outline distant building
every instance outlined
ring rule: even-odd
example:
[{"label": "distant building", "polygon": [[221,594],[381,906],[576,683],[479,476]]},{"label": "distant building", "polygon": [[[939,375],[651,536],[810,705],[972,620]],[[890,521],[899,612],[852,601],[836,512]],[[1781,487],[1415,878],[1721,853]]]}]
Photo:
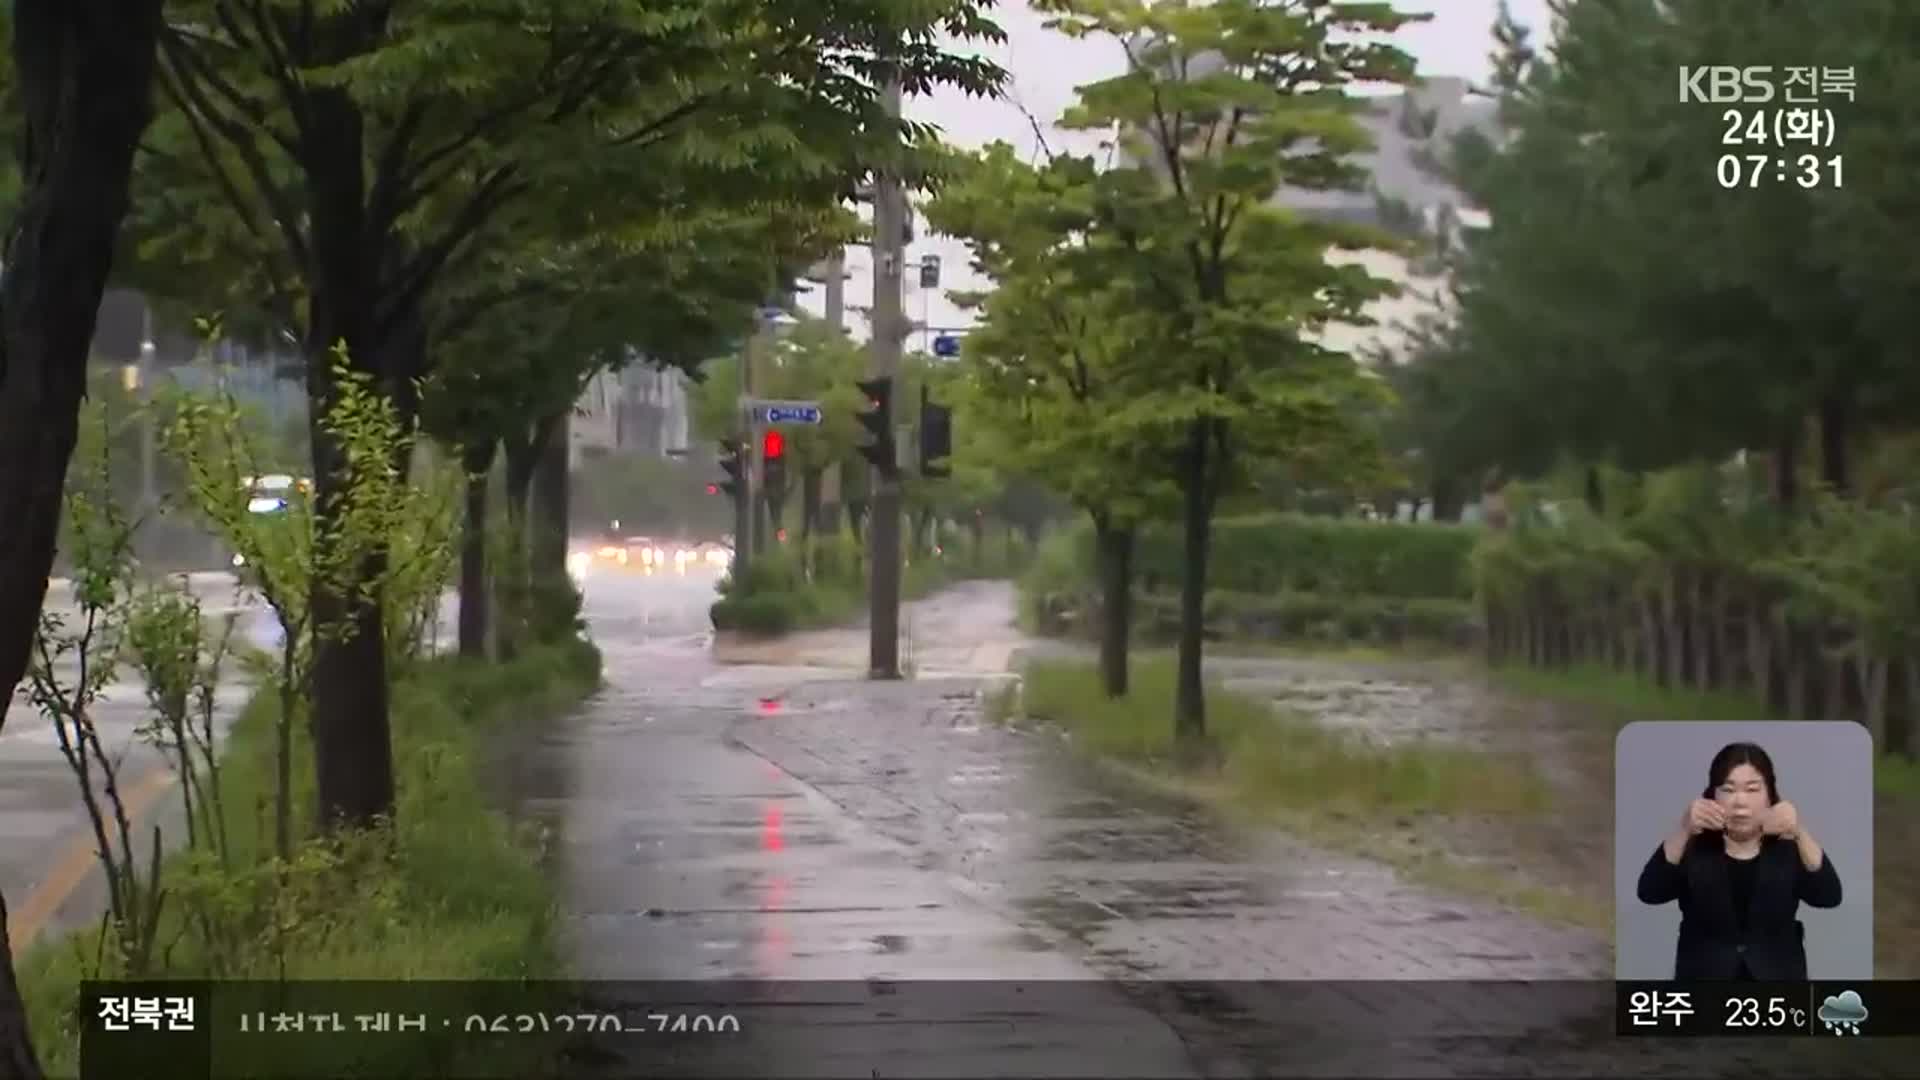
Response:
[{"label": "distant building", "polygon": [[576,469],[585,458],[617,452],[662,457],[688,446],[690,435],[690,403],[687,377],[678,370],[659,370],[637,357],[619,371],[599,373],[590,380],[577,402],[570,428],[569,464]]},{"label": "distant building", "polygon": [[[1438,236],[1456,240],[1462,228],[1484,227],[1487,216],[1434,171],[1432,155],[1443,154],[1457,136],[1471,130],[1492,131],[1497,118],[1493,101],[1473,93],[1464,78],[1432,78],[1401,93],[1377,98],[1361,120],[1374,141],[1374,149],[1353,159],[1370,177],[1367,187],[1357,191],[1315,191],[1292,189],[1281,192],[1274,202],[1318,219],[1336,219],[1375,226],[1429,243]],[[1372,275],[1396,283],[1400,293],[1374,302],[1365,313],[1373,325],[1336,325],[1321,335],[1322,343],[1370,362],[1404,363],[1409,359],[1411,331],[1425,321],[1447,317],[1448,281],[1436,261],[1382,250],[1335,255],[1336,262],[1363,265]]]}]

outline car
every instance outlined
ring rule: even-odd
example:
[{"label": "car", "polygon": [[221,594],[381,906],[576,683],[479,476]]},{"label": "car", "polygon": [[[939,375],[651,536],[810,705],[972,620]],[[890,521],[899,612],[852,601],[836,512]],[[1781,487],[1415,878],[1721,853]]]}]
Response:
[{"label": "car", "polygon": [[[290,499],[297,493],[311,493],[313,484],[309,478],[282,473],[248,477],[242,482],[248,493],[247,512],[256,515],[284,515]],[[246,566],[246,558],[238,551],[230,552],[228,561],[231,568],[238,570]]]},{"label": "car", "polygon": [[625,539],[624,549],[630,553],[630,560],[646,568],[664,568],[671,564],[672,551],[668,542],[645,536],[632,536]]}]

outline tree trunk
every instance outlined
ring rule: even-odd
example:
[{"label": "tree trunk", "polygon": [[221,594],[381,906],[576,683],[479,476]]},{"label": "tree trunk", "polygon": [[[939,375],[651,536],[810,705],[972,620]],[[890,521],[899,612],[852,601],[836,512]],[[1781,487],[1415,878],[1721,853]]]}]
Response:
[{"label": "tree trunk", "polygon": [[801,505],[800,532],[803,542],[811,540],[819,526],[824,474],[822,467],[810,467],[801,472]]},{"label": "tree trunk", "polygon": [[571,406],[556,414],[543,419],[540,452],[535,464],[530,512],[528,540],[529,573],[534,582],[566,581],[566,560],[568,555],[570,486],[569,462]]},{"label": "tree trunk", "polygon": [[1863,720],[1870,733],[1875,747],[1885,747],[1889,697],[1889,661],[1879,657],[1871,657],[1862,652],[1855,669],[1859,678],[1859,693],[1865,704]]},{"label": "tree trunk", "polygon": [[1853,684],[1850,671],[1851,661],[1844,655],[1829,657],[1826,653],[1827,634],[1822,633],[1818,664],[1822,675],[1823,701],[1819,717],[1829,722],[1849,719],[1848,701],[1849,691]]},{"label": "tree trunk", "polygon": [[1800,440],[1799,428],[1794,427],[1780,437],[1776,445],[1770,467],[1770,482],[1772,499],[1779,508],[1789,509],[1798,504],[1798,472]]},{"label": "tree trunk", "polygon": [[1643,595],[1639,601],[1642,648],[1637,652],[1641,663],[1641,674],[1659,685],[1665,685],[1662,656],[1664,652],[1656,601],[1653,597]]},{"label": "tree trunk", "polygon": [[[134,150],[151,117],[153,73],[161,0],[62,0],[56,3],[14,4],[11,47],[21,181],[0,274],[0,700],[0,727],[26,669],[54,557],[67,469],[77,438],[79,413],[96,319],[128,205]],[[0,1078],[34,1080],[42,1076],[12,964],[5,900],[0,897]]]},{"label": "tree trunk", "polygon": [[1589,510],[1596,515],[1604,513],[1605,507],[1604,492],[1598,465],[1590,465],[1585,468],[1584,487],[1584,499]]},{"label": "tree trunk", "polygon": [[[378,596],[358,586],[381,573],[381,557],[373,554],[352,572],[358,580],[315,579],[311,584],[311,612],[317,633],[314,649],[310,714],[319,820],[325,828],[366,826],[391,813],[395,803],[384,620]],[[344,445],[322,420],[335,402],[338,385],[329,354],[312,355],[308,368],[316,499],[315,516],[319,522],[333,521],[356,480]]]},{"label": "tree trunk", "polygon": [[1136,531],[1131,525],[1117,525],[1104,513],[1094,517],[1096,543],[1102,587],[1100,655],[1100,665],[1104,690],[1109,698],[1125,697],[1129,688],[1129,642],[1131,627],[1132,558]]},{"label": "tree trunk", "polygon": [[1681,580],[1678,570],[1669,570],[1661,586],[1660,604],[1663,642],[1665,646],[1661,662],[1660,685],[1675,688],[1682,686],[1685,678],[1685,639],[1683,622],[1680,611],[1680,596]]},{"label": "tree trunk", "polygon": [[1805,721],[1813,718],[1813,683],[1814,652],[1808,632],[1790,624],[1783,659],[1786,666],[1787,718],[1796,721]]},{"label": "tree trunk", "polygon": [[1783,719],[1790,718],[1793,713],[1791,675],[1795,641],[1792,626],[1779,609],[1770,607],[1766,610],[1768,650],[1771,655],[1771,663],[1766,678],[1767,691],[1766,700],[1771,715]]},{"label": "tree trunk", "polygon": [[1838,395],[1830,395],[1821,401],[1819,412],[1819,428],[1821,455],[1822,479],[1832,493],[1843,496],[1851,494],[1851,481],[1849,455],[1850,426],[1846,400]]},{"label": "tree trunk", "polygon": [[1757,599],[1748,614],[1746,635],[1747,671],[1750,682],[1748,688],[1761,702],[1771,704],[1775,698],[1773,674],[1772,635],[1764,600]]},{"label": "tree trunk", "polygon": [[495,650],[501,660],[514,660],[520,653],[527,615],[529,514],[534,481],[544,445],[543,431],[536,423],[530,431],[517,432],[503,440],[505,452],[505,514],[507,565],[493,567],[495,640]]},{"label": "tree trunk", "polygon": [[510,437],[502,441],[505,454],[505,484],[507,503],[506,509],[509,516],[524,516],[528,510],[541,444],[537,436]]},{"label": "tree trunk", "polygon": [[490,615],[490,600],[486,561],[488,510],[487,506],[492,462],[496,452],[496,441],[488,439],[463,451],[462,464],[465,475],[465,514],[462,528],[460,564],[458,639],[459,656],[482,660],[487,655]]},{"label": "tree trunk", "polygon": [[1692,686],[1701,691],[1711,690],[1713,683],[1713,647],[1717,637],[1713,624],[1712,596],[1714,587],[1702,574],[1695,574],[1690,579],[1687,595]]},{"label": "tree trunk", "polygon": [[1734,599],[1736,584],[1723,578],[1712,593],[1710,617],[1715,630],[1713,675],[1715,689],[1740,690],[1742,666],[1737,659],[1741,651],[1739,635],[1742,624],[1736,618]]},{"label": "tree trunk", "polygon": [[1202,742],[1206,735],[1206,712],[1202,669],[1205,626],[1205,603],[1212,508],[1208,490],[1212,472],[1210,459],[1214,420],[1203,418],[1190,422],[1185,464],[1183,577],[1181,587],[1175,716],[1175,741],[1191,746]]},{"label": "tree trunk", "polygon": [[1917,714],[1920,714],[1920,663],[1908,656],[1899,663],[1904,676],[1902,690],[1897,707],[1890,710],[1887,735],[1882,748],[1885,753],[1900,755],[1910,760],[1915,756],[1913,737]]}]

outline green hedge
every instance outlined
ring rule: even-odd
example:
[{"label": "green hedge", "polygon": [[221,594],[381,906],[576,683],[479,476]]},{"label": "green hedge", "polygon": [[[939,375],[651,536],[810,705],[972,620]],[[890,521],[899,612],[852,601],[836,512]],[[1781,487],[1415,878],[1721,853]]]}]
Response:
[{"label": "green hedge", "polygon": [[1549,669],[1600,664],[1665,686],[1750,695],[1780,719],[1859,720],[1883,749],[1913,755],[1920,745],[1920,525],[1907,506],[1870,507],[1830,498],[1814,498],[1791,513],[1746,498],[1734,479],[1704,465],[1648,475],[1633,490],[1634,500],[1604,516],[1571,505],[1550,516],[1537,510],[1542,493],[1520,488],[1508,496],[1515,524],[1486,538],[1473,560],[1489,661]]},{"label": "green hedge", "polygon": [[[1476,640],[1476,616],[1469,601],[1432,598],[1353,597],[1311,593],[1254,594],[1211,592],[1207,597],[1205,621],[1208,638],[1219,640],[1391,645],[1414,644],[1467,648]],[[1177,593],[1163,591],[1136,595],[1134,636],[1153,644],[1168,644],[1178,639],[1180,598]],[[1079,603],[1061,593],[1042,602],[1035,613],[1038,630],[1050,635],[1097,634],[1099,609],[1093,596]]]},{"label": "green hedge", "polygon": [[[1209,573],[1206,628],[1210,637],[1285,642],[1470,645],[1476,637],[1472,569],[1479,529],[1448,524],[1380,522],[1275,514],[1222,519],[1216,523]],[[1022,581],[1027,617],[1034,629],[1047,634],[1097,633],[1099,593],[1092,527],[1082,524],[1047,539]],[[1136,543],[1136,635],[1161,643],[1177,636],[1182,543],[1178,527],[1163,523],[1144,530]]]},{"label": "green hedge", "polygon": [[[1471,526],[1323,518],[1289,513],[1220,518],[1214,527],[1209,568],[1209,587],[1226,592],[1258,594],[1295,593],[1466,600],[1473,598],[1471,556],[1482,530]],[[1158,523],[1143,530],[1137,540],[1134,563],[1138,582],[1150,593],[1177,589],[1183,577],[1184,541],[1178,524]],[[1096,573],[1092,528],[1083,522],[1070,530],[1080,584],[1093,585]]]},{"label": "green hedge", "polygon": [[[737,582],[729,575],[719,583],[720,598],[709,608],[714,630],[766,637],[778,636],[799,629],[840,624],[857,617],[867,597],[865,550],[844,532],[806,542],[774,545],[752,561],[745,582]],[[1019,562],[1020,553],[965,553],[915,556],[903,566],[902,591],[906,599],[916,599],[962,579],[1006,577]]]}]

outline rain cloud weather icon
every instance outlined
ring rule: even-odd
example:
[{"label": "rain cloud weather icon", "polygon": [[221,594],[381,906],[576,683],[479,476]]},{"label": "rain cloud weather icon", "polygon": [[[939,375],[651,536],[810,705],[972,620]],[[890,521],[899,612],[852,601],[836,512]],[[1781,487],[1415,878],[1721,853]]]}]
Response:
[{"label": "rain cloud weather icon", "polygon": [[1829,1032],[1839,1035],[1860,1035],[1860,1027],[1868,1018],[1868,1011],[1858,993],[1848,989],[1839,994],[1827,997],[1816,1013]]}]

